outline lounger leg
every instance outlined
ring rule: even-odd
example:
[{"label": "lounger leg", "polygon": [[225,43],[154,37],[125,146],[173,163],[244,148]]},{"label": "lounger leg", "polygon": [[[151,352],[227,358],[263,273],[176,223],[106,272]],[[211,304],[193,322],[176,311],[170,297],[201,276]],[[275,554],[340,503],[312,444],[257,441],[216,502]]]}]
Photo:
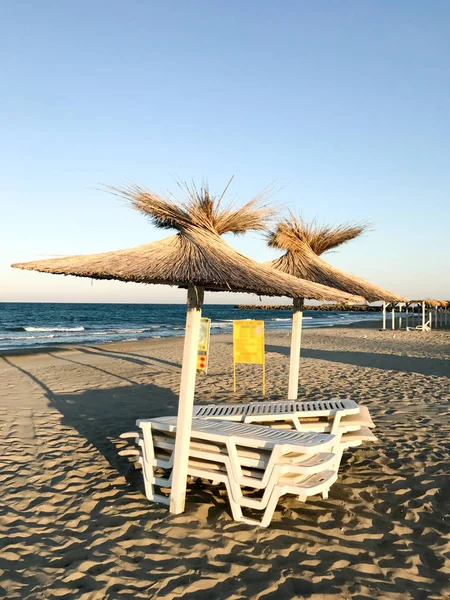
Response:
[{"label": "lounger leg", "polygon": [[304,430],[302,426],[298,417],[297,416],[293,416],[295,417],[292,417],[292,422],[294,426],[294,429],[298,431],[302,431]]},{"label": "lounger leg", "polygon": [[142,470],[144,482],[145,494],[148,500],[154,501],[155,497],[154,485],[152,484],[153,474],[153,468],[147,461],[143,453],[141,463],[142,461]]},{"label": "lounger leg", "polygon": [[283,491],[275,488],[264,512],[263,517],[260,524],[263,527],[268,527],[270,524],[274,513],[278,503],[280,497]]},{"label": "lounger leg", "polygon": [[339,427],[342,416],[346,413],[343,412],[345,411],[337,410],[333,421],[331,431],[330,430],[331,435],[337,435],[338,431],[339,431]]},{"label": "lounger leg", "polygon": [[233,518],[235,521],[244,523],[253,526],[260,526],[261,524],[256,520],[245,517],[242,512],[242,509],[239,503],[235,501],[231,488],[228,481],[224,481],[228,496],[230,506]]},{"label": "lounger leg", "polygon": [[141,459],[144,482],[145,493],[148,500],[168,505],[170,502],[170,498],[156,493],[154,485],[157,479],[159,483],[164,484],[167,482],[169,488],[171,485],[171,478],[168,480],[159,480],[159,478],[155,478],[155,458],[152,433],[150,424],[146,424],[142,427],[143,435],[143,445],[141,448]]},{"label": "lounger leg", "polygon": [[233,470],[233,475],[238,483],[243,477],[239,456],[233,439],[228,439],[226,445],[231,467]]},{"label": "lounger leg", "polygon": [[243,517],[241,508],[238,503],[234,500],[233,495],[231,491],[229,483],[225,480],[225,486],[227,491],[228,499],[230,506],[233,518],[236,521],[241,521]]}]

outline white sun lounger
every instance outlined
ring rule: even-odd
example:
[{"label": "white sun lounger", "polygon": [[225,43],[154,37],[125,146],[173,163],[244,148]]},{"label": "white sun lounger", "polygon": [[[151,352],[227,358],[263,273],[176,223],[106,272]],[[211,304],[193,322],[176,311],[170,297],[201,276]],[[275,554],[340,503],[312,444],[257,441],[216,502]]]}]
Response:
[{"label": "white sun lounger", "polygon": [[[303,476],[287,474],[278,478],[277,484],[266,490],[260,500],[243,497],[236,484],[230,476],[226,464],[220,464],[213,462],[190,458],[188,464],[188,474],[193,477],[209,480],[216,484],[221,483],[225,485],[232,513],[234,520],[248,524],[267,527],[270,523],[280,497],[287,494],[293,494],[300,497],[303,502],[310,496],[321,494],[326,498],[331,485],[336,481],[337,473],[333,471],[323,471],[313,475]],[[167,479],[154,477],[152,467],[142,458],[144,479],[146,490],[150,491],[150,499],[166,503],[168,498],[153,494],[154,484],[170,488],[171,476]],[[245,516],[242,511],[243,506],[264,511],[260,521]],[[250,478],[253,473],[246,470],[245,475]],[[163,460],[157,458],[156,460],[164,464]]]},{"label": "white sun lounger", "polygon": [[[262,525],[269,523],[279,497],[286,493],[292,493],[303,499],[310,495],[321,493],[326,497],[330,487],[337,477],[336,470],[325,470],[333,461],[333,455],[325,452],[333,444],[334,436],[317,434],[307,432],[281,431],[268,428],[229,422],[209,421],[193,418],[188,475],[226,483],[234,518],[245,522],[258,523],[242,516],[241,506],[265,510]],[[142,429],[143,435],[138,441],[142,453],[141,457],[147,497],[152,500],[167,503],[169,498],[155,493],[154,485],[166,487],[171,485],[171,476],[156,477],[154,471],[157,466],[166,469],[172,468],[174,438],[169,435],[176,431],[176,417],[140,420],[136,424]],[[242,493],[241,485],[264,490],[262,499],[247,498]],[[264,469],[250,469],[242,464],[243,462],[251,465],[264,466]],[[134,431],[122,437],[134,437]]]},{"label": "white sun lounger", "polygon": [[406,330],[409,331],[416,331],[414,330],[420,331],[424,331],[428,332],[431,331],[430,319],[423,325],[422,324],[415,326],[417,327],[407,327]]},{"label": "white sun lounger", "polygon": [[[314,456],[310,457],[306,464],[294,465],[287,463],[279,463],[275,464],[269,475],[265,470],[239,467],[239,480],[235,479],[236,470],[230,457],[222,454],[220,457],[212,456],[206,452],[190,451],[190,460],[208,464],[211,472],[211,478],[214,482],[214,474],[225,468],[230,480],[230,485],[233,492],[233,497],[243,506],[258,508],[265,508],[271,492],[275,484],[279,483],[281,477],[288,476],[295,479],[297,483],[308,480],[313,474],[332,471],[319,460],[316,472],[312,464]],[[137,441],[142,453],[140,458],[148,466],[157,466],[167,471],[173,467],[173,452],[163,450],[156,447],[148,453],[149,447],[147,441],[141,438]],[[247,499],[243,496],[241,487],[248,487],[256,490],[263,489],[265,494],[262,500]],[[171,487],[172,475],[167,478],[159,478],[152,476],[157,484],[166,487]]]},{"label": "white sun lounger", "polygon": [[[233,460],[225,447],[191,441],[189,452],[189,457],[212,461],[218,464],[229,464],[229,471],[238,485],[252,487],[256,489],[263,489],[267,487],[276,468],[280,474],[290,472],[302,475],[310,475],[332,468],[335,463],[336,454],[323,452],[311,455],[292,453],[281,455],[275,450],[271,453],[263,451],[259,454],[255,451],[249,452],[241,447],[237,447],[237,456]],[[155,430],[145,428],[143,438],[138,439],[138,443],[143,449],[147,448],[147,458],[148,454],[148,446],[153,443],[154,451],[165,451],[169,457],[166,463],[158,465],[166,469],[171,469],[173,465],[174,438],[161,438]],[[255,474],[250,479],[244,474],[251,471]]]},{"label": "white sun lounger", "polygon": [[[332,446],[334,442],[334,436],[307,432],[282,431],[259,426],[213,420],[209,421],[194,418],[192,422],[191,442],[212,442],[221,445],[224,452],[219,454],[213,450],[208,451],[205,456],[199,448],[195,449],[195,456],[222,461],[223,456],[230,457],[233,476],[240,486],[249,484],[242,475],[241,468],[242,464],[238,449],[241,448],[241,454],[254,450],[262,450],[270,455],[264,467],[264,478],[258,487],[264,488],[276,463],[289,464],[297,464],[307,457],[303,456],[327,452]],[[146,419],[137,421],[137,425],[143,430],[144,443],[154,446],[153,432],[176,433],[177,417],[162,417],[164,418]],[[289,454],[294,454],[291,460]]]},{"label": "white sun lounger", "polygon": [[[208,420],[194,417],[192,421],[191,438],[228,444],[246,446],[250,448],[260,448],[272,451],[275,447],[282,447],[284,452],[290,451],[308,454],[312,454],[322,451],[327,451],[333,444],[333,436],[308,432],[300,432],[291,430],[283,431],[261,426],[227,421]],[[151,419],[140,419],[136,421],[136,425],[141,428],[148,423],[153,425],[156,430],[176,433],[177,423],[177,417],[168,416]]]},{"label": "white sun lounger", "polygon": [[[294,428],[299,431],[305,431],[335,434],[335,440],[331,451],[336,455],[334,468],[338,470],[344,451],[349,448],[359,446],[364,441],[373,441],[377,439],[370,431],[375,425],[366,406],[360,406],[352,400],[334,399],[327,401],[298,402],[294,401],[282,402],[260,402],[219,405],[194,405],[194,416],[206,419],[225,419],[233,421],[258,423],[270,427],[280,429],[290,429]],[[348,437],[351,432],[353,436]]]},{"label": "white sun lounger", "polygon": [[[337,471],[345,451],[350,448],[359,446],[364,442],[377,440],[376,436],[371,432],[370,427],[374,426],[366,407],[359,407],[361,413],[357,415],[350,415],[341,420],[342,425],[337,430],[335,434],[329,434],[331,445],[331,452],[334,456],[334,463],[330,456],[321,458],[327,467]],[[241,465],[255,468],[259,466],[246,457],[251,448],[241,449],[241,457],[231,442],[225,453],[234,457],[233,465]],[[289,460],[292,465],[304,461],[305,450],[292,450],[290,455],[284,457],[284,461]],[[271,454],[271,460],[264,467],[269,474],[280,455],[280,450]],[[176,424],[176,417],[164,417],[153,421]],[[222,422],[219,430],[223,432],[227,429],[233,431],[230,427],[231,423]],[[245,481],[239,479],[239,472],[235,470],[235,476],[242,485],[246,485]],[[272,429],[279,432],[287,434],[296,432],[289,430]],[[263,436],[268,427],[256,427],[261,431]],[[312,467],[319,471],[317,461]],[[212,438],[206,437],[209,443],[213,442]],[[318,433],[314,432],[297,432],[300,433]],[[255,425],[251,431],[256,431]],[[136,423],[146,422],[143,420]],[[347,424],[344,419],[348,419]]]},{"label": "white sun lounger", "polygon": [[355,402],[350,400],[333,399],[326,401],[299,402],[295,401],[275,402],[258,402],[218,405],[193,405],[193,416],[205,419],[216,419],[247,423],[263,424],[267,426],[285,426],[301,431],[314,431],[336,433],[340,425],[342,419],[360,414],[360,408]]},{"label": "white sun lounger", "polygon": [[[321,452],[313,455],[301,453],[292,453],[285,455],[281,455],[277,460],[278,464],[284,464],[295,465],[302,468],[302,472],[307,473],[318,472],[319,468],[325,469],[334,462],[335,454],[328,452]],[[239,464],[244,467],[267,470],[272,454],[270,451],[262,449],[251,449],[238,446],[236,448]],[[211,442],[201,441],[195,439],[190,441],[190,455],[205,458],[200,453],[207,453],[220,463],[221,456],[228,455],[226,446]],[[152,433],[153,443],[155,447],[172,452],[175,445],[175,435],[167,434],[153,430]],[[121,454],[125,456],[127,452],[131,454],[133,450],[128,450]]]}]

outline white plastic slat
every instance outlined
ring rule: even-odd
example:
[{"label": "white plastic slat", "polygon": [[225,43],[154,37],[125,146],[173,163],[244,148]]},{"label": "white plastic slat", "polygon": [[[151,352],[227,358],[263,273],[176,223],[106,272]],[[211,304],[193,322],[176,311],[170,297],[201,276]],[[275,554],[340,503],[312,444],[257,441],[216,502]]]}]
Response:
[{"label": "white plastic slat", "polygon": [[207,410],[204,406],[194,406],[193,416],[202,417],[218,418],[237,417],[246,417],[262,415],[262,416],[281,415],[301,413],[304,418],[310,413],[331,413],[339,410],[358,411],[358,406],[355,402],[350,400],[333,399],[328,401],[284,402],[258,402],[227,405],[209,405]]},{"label": "white plastic slat", "polygon": [[[245,444],[251,441],[260,444],[267,444],[271,446],[284,444],[289,445],[300,446],[304,448],[312,448],[325,445],[330,446],[333,440],[334,436],[326,434],[320,434],[312,432],[300,432],[293,430],[282,430],[230,421],[210,420],[198,418],[192,418],[192,437],[198,437],[202,434],[211,434],[218,438],[232,437],[237,439],[242,439]],[[138,420],[136,424],[141,427],[146,422],[157,428],[159,424],[163,428],[176,429],[177,423],[177,417],[162,417],[160,418]]]}]

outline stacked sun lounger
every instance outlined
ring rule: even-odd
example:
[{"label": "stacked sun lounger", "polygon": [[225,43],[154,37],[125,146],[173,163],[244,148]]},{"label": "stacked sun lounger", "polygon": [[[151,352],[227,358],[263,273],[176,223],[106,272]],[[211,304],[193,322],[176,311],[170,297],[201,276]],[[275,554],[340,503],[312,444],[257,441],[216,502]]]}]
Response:
[{"label": "stacked sun lounger", "polygon": [[[330,487],[336,481],[341,458],[345,449],[359,445],[364,441],[376,439],[370,429],[374,426],[367,409],[347,400],[333,400],[324,402],[268,402],[239,404],[194,406],[187,475],[225,485],[234,520],[250,524],[269,525],[279,498],[292,493],[304,502],[311,495],[321,494],[327,498]],[[146,495],[149,500],[169,504],[177,417],[163,417],[137,420],[138,431],[124,434],[120,437],[134,439],[137,447],[123,449],[120,454],[137,461],[142,465]],[[260,520],[244,515],[243,508],[263,511]]]},{"label": "stacked sun lounger", "polygon": [[[304,501],[309,496],[321,493],[325,499],[331,486],[336,480],[335,456],[330,450],[334,440],[333,435],[307,432],[281,431],[259,426],[193,418],[187,475],[225,484],[234,520],[266,527],[270,522],[280,496],[293,493]],[[169,503],[169,497],[163,494],[163,490],[170,491],[177,420],[174,416],[151,419],[139,420],[137,424],[140,430],[136,439],[139,450],[139,461],[142,465],[146,494],[150,500],[165,503]],[[242,512],[243,507],[263,511],[261,520],[247,517]],[[260,490],[260,497],[254,499],[243,492]]]},{"label": "stacked sun lounger", "polygon": [[344,451],[349,448],[358,446],[367,441],[373,441],[377,439],[371,431],[375,426],[367,407],[358,405],[355,401],[339,399],[333,399],[325,401],[296,402],[298,401],[241,403],[222,405],[211,404],[205,405],[194,405],[193,416],[205,419],[215,419],[246,423],[259,424],[273,428],[292,429],[321,433],[329,433],[335,435],[333,450],[337,457],[337,461],[339,465]]}]

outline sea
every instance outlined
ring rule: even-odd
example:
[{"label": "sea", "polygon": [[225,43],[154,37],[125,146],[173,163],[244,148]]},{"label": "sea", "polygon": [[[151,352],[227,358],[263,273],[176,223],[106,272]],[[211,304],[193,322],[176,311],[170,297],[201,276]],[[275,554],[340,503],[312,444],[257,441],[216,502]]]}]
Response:
[{"label": "sea", "polygon": [[[0,351],[20,349],[28,349],[60,345],[96,345],[111,342],[139,340],[149,338],[162,338],[184,335],[186,312],[186,304],[100,304],[52,303],[0,303]],[[292,314],[290,310],[246,310],[236,308],[232,305],[216,304],[205,304],[202,310],[202,315],[211,319],[211,334],[232,332],[232,321],[242,319],[252,319],[265,320],[265,330],[290,330]],[[343,312],[333,311],[306,311],[304,313],[303,328],[327,327],[381,318],[378,313]]]}]

